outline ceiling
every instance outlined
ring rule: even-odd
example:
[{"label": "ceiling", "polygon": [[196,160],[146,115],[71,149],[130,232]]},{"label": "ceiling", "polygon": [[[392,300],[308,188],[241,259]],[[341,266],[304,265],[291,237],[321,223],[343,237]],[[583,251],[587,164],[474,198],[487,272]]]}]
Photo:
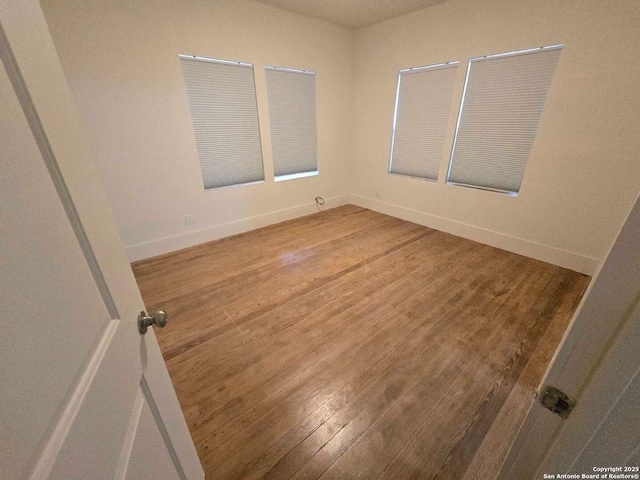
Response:
[{"label": "ceiling", "polygon": [[447,0],[257,0],[262,3],[269,4],[290,11],[321,19],[350,28],[360,28],[387,20],[446,1]]}]

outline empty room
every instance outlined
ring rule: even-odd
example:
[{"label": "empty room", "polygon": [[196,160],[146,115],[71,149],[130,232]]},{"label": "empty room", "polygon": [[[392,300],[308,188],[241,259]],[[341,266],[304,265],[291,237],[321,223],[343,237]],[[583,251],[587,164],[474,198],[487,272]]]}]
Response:
[{"label": "empty room", "polygon": [[2,260],[0,360],[0,479],[388,479],[523,480],[549,478],[640,478],[640,164],[640,61],[640,3],[635,0],[135,0],[0,0]]}]

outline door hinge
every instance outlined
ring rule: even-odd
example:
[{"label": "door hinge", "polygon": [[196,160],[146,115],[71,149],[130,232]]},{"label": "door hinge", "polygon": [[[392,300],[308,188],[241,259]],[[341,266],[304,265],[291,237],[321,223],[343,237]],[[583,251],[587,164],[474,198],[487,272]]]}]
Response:
[{"label": "door hinge", "polygon": [[576,400],[566,394],[553,386],[545,386],[539,396],[540,403],[546,408],[557,414],[564,419],[567,419],[576,404]]}]

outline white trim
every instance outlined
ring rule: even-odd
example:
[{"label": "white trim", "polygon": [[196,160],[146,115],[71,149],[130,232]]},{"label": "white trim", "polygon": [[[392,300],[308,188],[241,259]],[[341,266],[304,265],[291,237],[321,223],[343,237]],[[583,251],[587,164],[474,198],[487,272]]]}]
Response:
[{"label": "white trim", "polygon": [[225,189],[239,187],[254,185],[262,184],[266,183],[265,182],[264,178],[263,180],[259,180],[255,181],[233,184],[219,186],[213,187],[204,187],[204,191],[207,192],[221,189]]},{"label": "white trim", "polygon": [[319,174],[318,170],[314,170],[314,171],[303,172],[284,175],[276,176],[274,178],[274,182],[279,182],[294,179],[307,177],[316,176]]},{"label": "white trim", "polygon": [[357,195],[350,195],[351,203],[355,205],[399,218],[498,248],[590,275],[594,274],[601,263],[600,259],[595,258],[568,251],[472,225],[404,207]]},{"label": "white trim", "polygon": [[54,427],[41,452],[29,477],[30,480],[38,480],[48,478],[53,468],[61,450],[87,394],[109,348],[120,323],[120,320],[108,320],[105,325],[87,360],[81,373],[74,383],[67,401],[62,403],[64,409],[57,420]]},{"label": "white trim", "polygon": [[267,65],[263,66],[267,70],[283,71],[286,72],[304,74],[314,76],[316,76],[316,72],[307,70],[304,70],[292,68],[282,67]]},{"label": "white trim", "polygon": [[459,63],[459,61],[452,61],[438,64],[423,66],[406,68],[404,69],[400,69],[398,72],[399,75],[403,75],[405,74],[421,72],[427,70],[434,69],[449,68],[457,66]]},{"label": "white trim", "polygon": [[142,390],[139,390],[136,397],[131,413],[129,422],[123,443],[114,478],[116,480],[126,480],[126,476],[131,457],[136,436],[139,422],[144,404],[144,398]]},{"label": "white trim", "polygon": [[[315,202],[263,214],[209,227],[201,230],[185,232],[180,234],[125,247],[130,262],[140,260],[185,248],[221,238],[252,230],[317,212],[319,208]],[[348,204],[349,200],[348,194],[326,199],[325,204],[322,209],[329,209]]]},{"label": "white trim", "polygon": [[538,47],[515,51],[507,52],[498,54],[494,54],[477,57],[469,58],[469,63],[474,62],[492,59],[511,56],[514,56],[532,53],[540,51],[555,50],[563,48],[565,44],[556,44],[547,46]]},{"label": "white trim", "polygon": [[447,181],[444,183],[449,186],[453,186],[460,187],[477,189],[495,193],[504,194],[508,196],[515,197],[519,197],[519,192],[512,191],[493,188],[481,186],[477,186],[463,183]]},{"label": "white trim", "polygon": [[193,55],[183,54],[179,54],[179,58],[187,60],[206,62],[237,66],[248,67],[253,68],[253,64],[244,62],[216,59],[204,57]]},{"label": "white trim", "polygon": [[392,172],[388,172],[388,175],[391,175],[396,176],[401,178],[405,178],[422,181],[425,181],[438,184],[438,179],[434,179],[426,177],[421,177],[410,175],[406,175]]},{"label": "white trim", "polygon": [[459,125],[461,120],[462,111],[464,104],[468,83],[470,73],[471,61],[470,59],[467,64],[467,69],[466,71],[464,84],[457,117],[456,122],[453,141],[449,157],[449,160],[447,168],[447,173],[445,179],[445,183],[449,183],[449,179],[451,171],[453,160],[453,155],[456,145]]},{"label": "white trim", "polygon": [[166,448],[171,458],[175,468],[181,480],[188,480],[183,469],[178,455],[175,449],[169,433],[167,427],[165,420],[161,414],[156,403],[150,387],[144,375],[143,375],[140,381],[140,385],[143,396],[148,407],[151,412],[160,433],[165,443]]},{"label": "white trim", "polygon": [[[357,195],[342,195],[326,199],[326,205],[321,209],[329,209],[348,204],[352,204],[379,212],[498,248],[556,265],[589,275],[594,275],[601,263],[600,259],[553,247],[480,227],[374,199]],[[317,212],[319,207],[314,202],[290,208],[267,213],[205,228],[126,247],[127,256],[131,262],[148,258],[277,223]]]},{"label": "white trim", "polygon": [[399,94],[402,76],[402,74],[398,71],[397,80],[396,93],[395,100],[393,117],[392,130],[392,134],[388,166],[387,172],[390,174],[391,173],[394,147],[397,121],[397,116],[399,100]]}]

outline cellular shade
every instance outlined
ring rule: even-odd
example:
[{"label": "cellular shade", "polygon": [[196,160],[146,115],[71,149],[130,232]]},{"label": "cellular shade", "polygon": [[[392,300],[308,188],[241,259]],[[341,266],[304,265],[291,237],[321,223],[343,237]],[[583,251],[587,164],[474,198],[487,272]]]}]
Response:
[{"label": "cellular shade", "polygon": [[266,66],[265,68],[274,170],[275,179],[287,175],[317,171],[316,87],[316,76],[314,72],[278,68]]},{"label": "cellular shade", "polygon": [[390,166],[390,173],[433,180],[437,180],[442,158],[445,139],[448,125],[457,68],[457,62],[431,67],[425,67],[403,70],[399,72]]},{"label": "cellular shade", "polygon": [[520,187],[528,159],[536,134],[554,72],[561,50],[561,45],[528,51],[471,59],[469,66],[448,176],[448,182],[508,192],[518,192]]},{"label": "cellular shade", "polygon": [[200,164],[205,189],[255,182],[264,180],[264,175],[256,98],[253,65],[234,62],[223,62],[184,55],[180,56]]}]

